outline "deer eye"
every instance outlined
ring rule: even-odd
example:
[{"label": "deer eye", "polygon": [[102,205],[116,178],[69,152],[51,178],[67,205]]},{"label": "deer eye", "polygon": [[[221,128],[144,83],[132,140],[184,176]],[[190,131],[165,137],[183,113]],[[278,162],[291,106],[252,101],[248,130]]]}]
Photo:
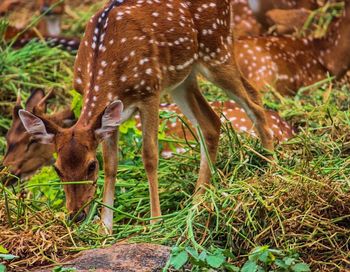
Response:
[{"label": "deer eye", "polygon": [[89,176],[93,174],[95,171],[97,167],[97,162],[95,161],[93,161],[89,164],[88,169],[88,174]]}]

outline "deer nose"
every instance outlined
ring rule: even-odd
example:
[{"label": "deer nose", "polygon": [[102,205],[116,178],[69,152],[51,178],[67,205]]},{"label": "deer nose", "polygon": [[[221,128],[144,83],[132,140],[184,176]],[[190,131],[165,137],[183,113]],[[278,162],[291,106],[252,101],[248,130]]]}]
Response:
[{"label": "deer nose", "polygon": [[71,213],[69,216],[69,220],[77,223],[80,222],[84,221],[85,220],[87,215],[86,214],[84,211],[81,211],[79,214],[75,213]]}]

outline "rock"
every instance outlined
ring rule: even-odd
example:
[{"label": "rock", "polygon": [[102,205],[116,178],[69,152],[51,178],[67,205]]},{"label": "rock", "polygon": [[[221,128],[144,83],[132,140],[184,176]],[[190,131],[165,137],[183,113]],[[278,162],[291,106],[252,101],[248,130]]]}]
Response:
[{"label": "rock", "polygon": [[[110,247],[98,249],[89,250],[81,252],[78,256],[73,259],[62,261],[66,264],[61,267],[68,268],[75,268],[77,272],[86,272],[90,271],[101,272],[149,272],[162,271],[162,269],[165,265],[170,255],[170,248],[165,246],[149,244],[116,244]],[[53,270],[51,268],[47,270],[36,270],[36,272],[48,272]]]}]

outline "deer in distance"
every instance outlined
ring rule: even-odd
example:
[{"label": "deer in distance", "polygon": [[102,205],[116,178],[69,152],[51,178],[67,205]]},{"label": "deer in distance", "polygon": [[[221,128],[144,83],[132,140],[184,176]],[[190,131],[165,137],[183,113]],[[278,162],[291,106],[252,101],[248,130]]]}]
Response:
[{"label": "deer in distance", "polygon": [[267,84],[273,87],[283,95],[288,95],[293,96],[299,88],[313,84],[327,77],[327,73],[334,76],[339,79],[345,74],[350,67],[350,1],[346,0],[343,14],[332,22],[325,37],[321,38],[298,38],[287,36],[246,37],[237,40],[235,44],[235,54],[238,65],[249,82],[258,90],[263,90]]},{"label": "deer in distance", "polygon": [[[237,67],[232,53],[231,6],[229,0],[211,1],[192,1],[170,0],[166,2],[138,0],[116,0],[110,2],[89,21],[76,58],[74,81],[76,89],[83,94],[83,107],[81,115],[73,127],[65,129],[46,119],[24,110],[19,110],[19,115],[27,131],[40,141],[54,143],[58,155],[55,168],[63,182],[91,180],[93,184],[70,184],[64,185],[67,209],[72,216],[94,197],[98,170],[96,155],[97,146],[102,141],[105,178],[105,184],[103,196],[102,221],[108,230],[112,232],[113,212],[108,206],[113,206],[114,200],[117,163],[117,144],[118,126],[138,111],[141,117],[143,142],[142,156],[149,183],[152,222],[161,216],[158,191],[158,149],[157,139],[159,120],[158,113],[161,95],[168,92],[190,121],[203,132],[205,143],[201,143],[201,159],[199,175],[196,186],[196,193],[203,192],[205,186],[209,184],[211,175],[204,145],[206,144],[210,161],[215,162],[220,130],[220,119],[210,107],[199,91],[196,76],[199,72],[206,78],[227,92],[229,96],[241,105],[255,124],[264,148],[273,152],[273,139],[268,128],[265,114],[259,94],[241,75]],[[85,217],[88,206],[76,216],[80,221]]]}]

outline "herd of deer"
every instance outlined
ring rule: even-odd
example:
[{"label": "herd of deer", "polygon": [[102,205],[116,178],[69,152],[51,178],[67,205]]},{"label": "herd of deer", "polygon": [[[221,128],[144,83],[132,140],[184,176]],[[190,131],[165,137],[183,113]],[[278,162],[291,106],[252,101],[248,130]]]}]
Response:
[{"label": "herd of deer", "polygon": [[[209,182],[211,174],[209,164],[215,162],[219,140],[221,121],[217,114],[222,113],[238,132],[245,132],[259,136],[265,149],[273,152],[273,138],[282,141],[293,136],[293,129],[274,112],[263,109],[260,92],[268,85],[272,86],[283,95],[293,95],[300,87],[312,84],[326,77],[327,72],[339,78],[347,71],[350,65],[350,0],[346,0],[343,15],[334,20],[325,38],[297,38],[281,35],[274,36],[262,35],[271,21],[278,24],[277,29],[285,33],[301,25],[300,19],[312,9],[317,8],[317,1],[288,0],[273,1],[265,0],[112,0],[88,22],[83,40],[61,38],[57,22],[64,10],[62,5],[50,10],[51,1],[40,1],[44,14],[41,35],[53,45],[61,45],[68,50],[78,49],[74,69],[74,88],[83,95],[83,108],[80,116],[76,121],[70,108],[52,115],[46,114],[47,95],[41,90],[33,91],[23,110],[19,98],[13,112],[13,123],[7,135],[8,149],[3,162],[15,175],[24,178],[44,165],[53,164],[62,181],[94,181],[90,184],[73,184],[65,183],[66,203],[70,216],[83,221],[88,211],[87,203],[92,199],[95,193],[99,166],[96,157],[97,146],[102,142],[105,178],[103,201],[106,206],[102,208],[102,221],[108,230],[112,232],[113,212],[107,206],[113,206],[118,158],[118,126],[137,113],[138,126],[142,131],[143,145],[142,156],[149,183],[151,210],[151,217],[155,220],[161,216],[158,192],[158,142],[159,110],[182,113],[203,136],[205,143],[201,142],[201,158],[196,193],[201,193]],[[199,89],[197,79],[198,74],[224,90],[232,101],[207,103]],[[181,122],[167,121],[167,132],[182,138],[184,133]],[[30,30],[18,36],[16,46],[21,46],[38,33]],[[165,94],[170,95],[176,104],[161,104],[161,97]],[[17,35],[18,30],[9,28],[5,38],[10,39]],[[163,150],[163,157],[171,156],[171,150]],[[57,161],[53,160],[53,152],[57,152]]]}]

